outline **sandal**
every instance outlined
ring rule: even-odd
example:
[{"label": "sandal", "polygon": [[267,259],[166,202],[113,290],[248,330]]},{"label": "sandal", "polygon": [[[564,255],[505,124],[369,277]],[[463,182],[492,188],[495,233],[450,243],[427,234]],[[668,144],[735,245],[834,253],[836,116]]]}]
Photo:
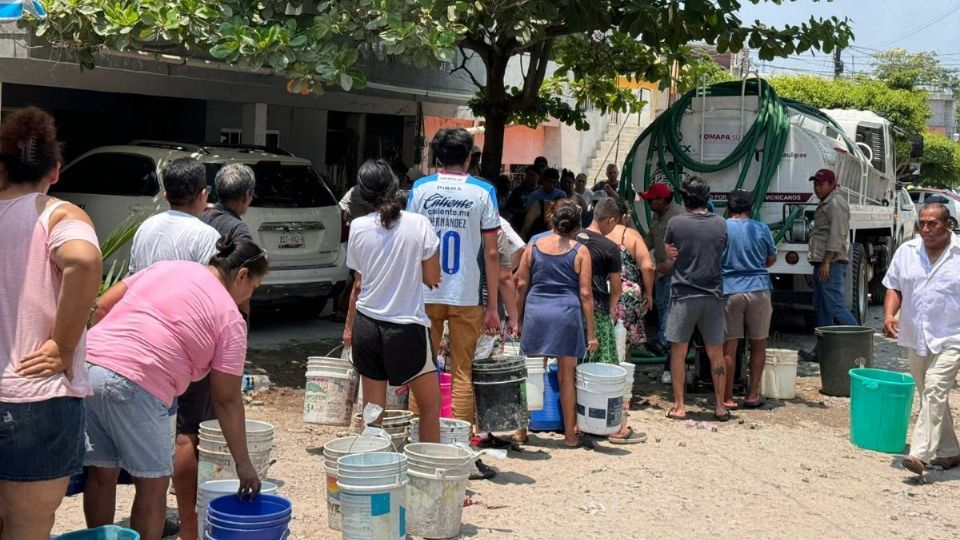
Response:
[{"label": "sandal", "polygon": [[676,410],[675,408],[672,408],[667,412],[666,417],[673,420],[684,421],[688,419],[687,414],[679,415],[674,414]]},{"label": "sandal", "polygon": [[734,401],[730,400],[732,401],[724,401],[723,403],[724,407],[728,410],[736,410],[739,408],[738,404]]},{"label": "sandal", "polygon": [[631,444],[644,443],[647,439],[647,435],[642,432],[635,432],[632,427],[627,427],[627,434],[621,437],[609,436],[608,441],[612,444]]},{"label": "sandal", "polygon": [[762,398],[758,397],[758,398],[754,400],[746,399],[743,400],[743,406],[748,409],[755,409],[763,407],[765,403]]},{"label": "sandal", "polygon": [[903,458],[902,463],[903,468],[918,475],[922,476],[926,468],[926,463],[916,457],[912,456],[907,456]]},{"label": "sandal", "polygon": [[714,413],[714,419],[717,421],[721,422],[725,422],[729,421],[732,417],[731,413],[728,410],[727,412],[721,415]]}]

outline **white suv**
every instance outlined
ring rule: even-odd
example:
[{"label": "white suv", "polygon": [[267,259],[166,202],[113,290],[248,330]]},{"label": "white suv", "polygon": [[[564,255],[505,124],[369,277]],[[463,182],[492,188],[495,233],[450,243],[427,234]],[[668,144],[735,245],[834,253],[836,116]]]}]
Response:
[{"label": "white suv", "polygon": [[[211,200],[215,200],[214,177],[221,167],[229,163],[244,163],[253,168],[256,176],[256,188],[252,205],[244,217],[258,245],[268,252],[270,271],[255,294],[254,301],[273,302],[309,300],[310,311],[319,312],[328,299],[345,285],[348,273],[345,263],[345,236],[347,232],[337,200],[308,161],[280,150],[249,146],[199,145],[160,141],[135,141],[127,145],[100,147],[83,154],[63,169],[59,182],[52,187],[51,194],[83,207],[93,219],[98,237],[102,240],[131,214],[142,212],[150,214],[169,208],[162,194],[161,170],[168,161],[182,157],[192,157],[205,164]],[[129,246],[116,257],[122,262],[128,258]]]}]

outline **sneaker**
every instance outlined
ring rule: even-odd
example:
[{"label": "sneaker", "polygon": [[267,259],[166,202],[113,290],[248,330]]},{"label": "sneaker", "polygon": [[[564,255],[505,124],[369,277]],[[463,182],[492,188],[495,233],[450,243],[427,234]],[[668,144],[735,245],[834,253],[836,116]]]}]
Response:
[{"label": "sneaker", "polygon": [[486,465],[479,459],[475,463],[476,471],[472,473],[469,478],[471,480],[486,480],[494,478],[497,473],[494,469]]},{"label": "sneaker", "polygon": [[661,376],[659,381],[663,384],[671,384],[672,382],[672,376],[670,371],[664,371]]}]

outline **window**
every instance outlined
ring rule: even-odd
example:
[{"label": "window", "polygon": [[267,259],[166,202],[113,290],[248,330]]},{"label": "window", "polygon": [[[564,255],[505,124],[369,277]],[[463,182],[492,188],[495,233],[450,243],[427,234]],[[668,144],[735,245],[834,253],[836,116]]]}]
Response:
[{"label": "window", "polygon": [[232,144],[239,145],[241,142],[241,130],[234,128],[222,128],[220,131],[220,138],[219,142],[223,144]]},{"label": "window", "polygon": [[278,149],[280,146],[280,134],[278,130],[269,130],[266,132],[265,145],[266,147],[272,149]]},{"label": "window", "polygon": [[[274,161],[262,161],[255,163],[248,163],[254,170],[256,182],[252,206],[270,208],[309,208],[336,205],[337,201],[327,187],[323,180],[310,165],[284,164]],[[215,176],[223,165],[219,163],[206,163],[207,182],[210,187],[210,202],[216,202],[215,188],[213,188]]]},{"label": "window", "polygon": [[53,186],[55,192],[66,193],[80,193],[125,196],[154,196],[161,190],[156,169],[156,163],[150,158],[142,155],[115,153],[101,153],[90,155],[74,163],[63,171],[60,181]]}]

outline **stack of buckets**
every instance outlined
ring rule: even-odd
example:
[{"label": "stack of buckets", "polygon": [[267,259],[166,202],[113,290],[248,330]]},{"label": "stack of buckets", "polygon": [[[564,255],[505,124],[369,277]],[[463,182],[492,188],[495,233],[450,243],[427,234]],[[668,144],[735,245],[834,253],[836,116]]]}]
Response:
[{"label": "stack of buckets", "polygon": [[632,398],[632,393],[635,376],[635,365],[629,362],[621,362],[619,365],[625,370],[625,373],[623,397],[624,402],[623,405],[624,410],[629,410],[630,405]]},{"label": "stack of buckets", "polygon": [[334,530],[341,530],[341,513],[340,490],[338,484],[338,459],[346,455],[376,452],[390,452],[391,443],[382,438],[372,437],[351,436],[331,440],[324,445],[324,451],[327,493],[328,527]]},{"label": "stack of buckets", "polygon": [[461,447],[431,443],[410,443],[405,450],[407,462],[409,482],[406,493],[407,519],[407,532],[414,536],[429,538],[453,538],[459,535],[462,518],[463,502],[474,457],[472,452]]},{"label": "stack of buckets", "polygon": [[371,540],[402,539],[406,537],[406,512],[407,458],[404,454],[389,452],[372,452],[342,456],[337,461],[342,523],[342,539],[347,540]]},{"label": "stack of buckets", "polygon": [[575,381],[577,392],[577,424],[581,432],[603,436],[613,434],[620,430],[623,416],[623,398],[625,391],[626,370],[618,365],[595,363],[577,365]]},{"label": "stack of buckets", "polygon": [[[406,410],[385,410],[382,415],[380,426],[384,431],[390,435],[392,442],[394,451],[400,452],[407,441],[411,422],[414,416],[413,412]],[[353,418],[352,432],[359,434],[362,433],[365,427],[362,413],[356,413]]]},{"label": "stack of buckets", "polygon": [[[214,480],[203,482],[198,484],[196,509],[198,516],[198,538],[203,539],[207,524],[206,516],[209,503],[214,499],[222,496],[231,495],[236,495],[239,489],[239,480]],[[260,494],[269,495],[275,494],[277,490],[277,484],[271,482],[263,481],[261,484]]]},{"label": "stack of buckets", "polygon": [[[199,450],[198,483],[214,480],[236,479],[236,464],[230,452],[217,420],[210,420],[201,423],[199,430]],[[271,460],[271,454],[273,443],[273,426],[269,423],[251,420],[245,422],[247,448],[254,468],[261,474],[269,467]]]},{"label": "stack of buckets", "polygon": [[307,362],[306,383],[303,418],[304,422],[338,426],[349,426],[352,413],[354,399],[357,393],[359,377],[348,358],[309,357]]},{"label": "stack of buckets", "polygon": [[[471,424],[465,421],[445,418],[440,418],[440,443],[446,445],[453,445],[455,444],[470,445],[470,430]],[[409,443],[419,443],[419,418],[413,418],[410,424]]]},{"label": "stack of buckets", "polygon": [[439,375],[439,380],[441,399],[441,405],[440,418],[453,418],[452,401],[452,374],[444,372],[440,372]]},{"label": "stack of buckets", "polygon": [[279,496],[262,494],[255,496],[252,501],[240,499],[233,494],[216,498],[210,501],[207,510],[208,527],[203,538],[207,540],[282,540],[288,536],[288,525],[291,518],[292,508],[290,501]]},{"label": "stack of buckets", "polygon": [[494,357],[486,359],[474,360],[472,369],[474,391],[476,403],[478,430],[488,432],[504,432],[528,427],[529,417],[526,399],[524,393],[527,371],[525,359],[521,356],[511,356],[509,357]]}]

